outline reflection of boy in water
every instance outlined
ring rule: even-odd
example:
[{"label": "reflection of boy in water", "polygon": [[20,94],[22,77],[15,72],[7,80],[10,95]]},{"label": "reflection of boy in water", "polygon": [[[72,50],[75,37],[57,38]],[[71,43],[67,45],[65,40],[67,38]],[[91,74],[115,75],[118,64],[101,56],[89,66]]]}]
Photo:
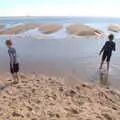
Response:
[{"label": "reflection of boy in water", "polygon": [[109,41],[106,42],[102,48],[99,54],[100,56],[102,52],[103,53],[102,56],[101,64],[100,65],[100,69],[102,69],[103,64],[106,58],[107,64],[107,71],[109,71],[109,63],[111,58],[112,52],[113,51],[115,51],[116,47],[115,42],[113,42],[114,37],[111,33],[108,37]]},{"label": "reflection of boy in water", "polygon": [[106,73],[100,72],[100,81],[101,85],[104,85],[102,86],[106,85],[105,86],[108,85],[109,85],[108,78],[108,73]]}]

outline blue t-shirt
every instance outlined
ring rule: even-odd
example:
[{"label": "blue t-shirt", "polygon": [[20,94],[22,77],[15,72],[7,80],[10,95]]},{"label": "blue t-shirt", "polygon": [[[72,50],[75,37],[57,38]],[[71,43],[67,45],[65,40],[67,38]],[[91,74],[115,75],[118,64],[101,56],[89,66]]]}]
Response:
[{"label": "blue t-shirt", "polygon": [[17,58],[16,49],[14,48],[9,48],[8,51],[8,53],[10,57],[10,65],[12,66],[17,63],[18,63]]},{"label": "blue t-shirt", "polygon": [[114,52],[116,50],[116,46],[115,42],[111,41],[106,41],[106,42],[102,49],[101,48],[101,52],[108,52],[106,53],[111,54],[113,50]]}]

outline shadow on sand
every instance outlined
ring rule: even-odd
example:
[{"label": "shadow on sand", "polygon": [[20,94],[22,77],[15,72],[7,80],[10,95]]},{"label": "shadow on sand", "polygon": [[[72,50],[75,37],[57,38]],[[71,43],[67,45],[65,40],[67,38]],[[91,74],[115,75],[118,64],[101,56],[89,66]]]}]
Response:
[{"label": "shadow on sand", "polygon": [[0,91],[1,91],[7,88],[13,84],[14,83],[6,83],[8,84],[0,85]]}]

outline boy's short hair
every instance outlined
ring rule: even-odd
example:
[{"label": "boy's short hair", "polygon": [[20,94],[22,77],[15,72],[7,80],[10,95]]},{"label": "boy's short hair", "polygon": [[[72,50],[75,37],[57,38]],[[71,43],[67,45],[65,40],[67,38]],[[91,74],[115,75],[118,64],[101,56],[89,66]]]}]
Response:
[{"label": "boy's short hair", "polygon": [[114,35],[112,34],[111,33],[108,37],[109,40],[113,40],[114,39]]},{"label": "boy's short hair", "polygon": [[6,45],[12,45],[12,41],[10,40],[6,40]]}]

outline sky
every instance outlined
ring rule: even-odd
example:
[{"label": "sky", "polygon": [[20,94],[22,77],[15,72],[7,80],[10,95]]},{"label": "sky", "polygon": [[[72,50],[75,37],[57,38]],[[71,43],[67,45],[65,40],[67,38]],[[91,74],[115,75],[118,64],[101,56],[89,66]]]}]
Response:
[{"label": "sky", "polygon": [[28,15],[33,16],[85,16],[102,17],[120,17],[120,0],[0,0],[0,16],[24,16]]}]

